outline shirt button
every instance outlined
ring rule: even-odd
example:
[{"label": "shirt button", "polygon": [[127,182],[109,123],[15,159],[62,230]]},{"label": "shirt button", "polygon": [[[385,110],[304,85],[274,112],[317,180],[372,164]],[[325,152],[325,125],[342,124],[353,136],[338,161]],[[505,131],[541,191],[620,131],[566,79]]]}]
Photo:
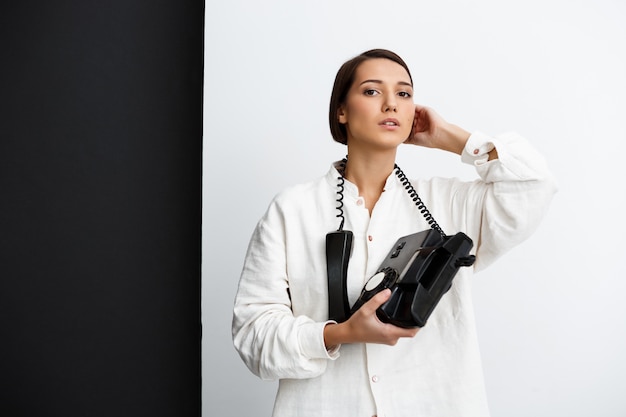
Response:
[{"label": "shirt button", "polygon": [[362,199],[358,199],[356,203],[358,206],[362,206],[363,205],[363,201]]},{"label": "shirt button", "polygon": [[372,381],[372,382],[377,383],[379,381],[379,377],[376,375],[375,375],[371,377]]},{"label": "shirt button", "polygon": [[368,238],[369,241],[371,242],[373,240],[373,236],[369,235]]},{"label": "shirt button", "polygon": [[474,156],[475,155],[479,154],[479,149],[474,149],[473,154],[474,152]]}]

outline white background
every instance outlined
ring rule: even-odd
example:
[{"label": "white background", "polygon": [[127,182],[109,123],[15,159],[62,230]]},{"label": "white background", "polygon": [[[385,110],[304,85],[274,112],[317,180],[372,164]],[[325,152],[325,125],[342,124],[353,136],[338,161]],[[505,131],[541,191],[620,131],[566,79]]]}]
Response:
[{"label": "white background", "polygon": [[[284,187],[324,175],[331,162],[344,156],[345,148],[331,140],[326,115],[335,72],[344,61],[367,49],[382,47],[398,52],[407,62],[413,74],[416,102],[434,107],[443,117],[471,131],[480,130],[494,135],[512,129],[525,136],[545,155],[561,186],[546,218],[535,235],[474,278],[474,296],[487,388],[493,417],[626,416],[626,191],[625,180],[626,102],[626,2],[615,0],[555,1],[551,0],[503,1],[279,1],[232,0],[206,3],[203,271],[203,416],[270,416],[277,383],[258,380],[247,370],[232,347],[230,328],[233,301],[249,237],[272,197]],[[462,165],[456,155],[410,146],[400,148],[398,161],[409,177],[450,175],[473,180],[473,168]]]}]

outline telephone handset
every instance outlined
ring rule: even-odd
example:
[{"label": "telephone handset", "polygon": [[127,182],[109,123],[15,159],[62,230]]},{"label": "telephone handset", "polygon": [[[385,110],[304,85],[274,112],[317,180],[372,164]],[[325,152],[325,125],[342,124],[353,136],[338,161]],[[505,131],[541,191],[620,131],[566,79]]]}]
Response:
[{"label": "telephone handset", "polygon": [[338,322],[344,322],[366,302],[379,292],[389,287],[392,291],[390,298],[377,309],[377,315],[381,321],[407,328],[424,326],[442,297],[451,287],[453,279],[460,267],[474,264],[475,256],[469,254],[473,246],[472,240],[462,232],[450,236],[445,234],[434,219],[400,168],[395,164],[396,174],[414,202],[431,227],[430,229],[402,237],[394,245],[374,275],[368,280],[355,304],[350,308],[347,293],[347,272],[353,237],[352,232],[343,230],[344,219],[343,212],[343,171],[348,160],[344,159],[340,164],[341,177],[338,178],[338,208],[341,221],[339,230],[326,234],[326,245],[329,303],[329,318]]}]

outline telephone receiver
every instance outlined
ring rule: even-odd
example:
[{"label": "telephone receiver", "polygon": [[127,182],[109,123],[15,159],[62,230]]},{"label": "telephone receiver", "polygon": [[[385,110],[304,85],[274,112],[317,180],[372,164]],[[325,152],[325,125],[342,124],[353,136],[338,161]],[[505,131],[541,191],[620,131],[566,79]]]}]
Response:
[{"label": "telephone receiver", "polygon": [[473,265],[476,256],[470,254],[473,244],[472,240],[462,232],[452,235],[443,235],[433,228],[402,237],[397,240],[375,274],[369,278],[355,304],[350,308],[347,296],[347,269],[353,236],[350,231],[342,231],[332,232],[327,235],[327,257],[329,300],[329,318],[338,322],[345,321],[376,294],[387,288],[391,289],[391,297],[376,310],[377,316],[383,322],[406,328],[423,327],[442,297],[451,287],[454,278],[460,268]]}]

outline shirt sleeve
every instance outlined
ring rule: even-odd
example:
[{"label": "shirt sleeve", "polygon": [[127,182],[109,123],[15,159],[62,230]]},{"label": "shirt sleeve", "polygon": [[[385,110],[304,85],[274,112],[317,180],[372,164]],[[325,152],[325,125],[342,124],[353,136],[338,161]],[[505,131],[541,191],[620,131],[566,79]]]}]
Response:
[{"label": "shirt sleeve", "polygon": [[325,371],[328,360],[336,359],[339,355],[338,347],[326,349],[323,336],[324,327],[330,322],[317,322],[306,316],[294,316],[292,310],[286,264],[285,229],[279,208],[275,200],[255,229],[248,248],[240,280],[233,313],[232,330],[234,345],[244,362],[253,373],[263,379],[271,380],[286,378],[310,378],[320,375]]},{"label": "shirt sleeve", "polygon": [[[465,212],[474,218],[466,220],[474,225],[478,235],[475,270],[480,270],[490,264],[503,254],[529,237],[540,223],[557,189],[556,181],[548,169],[545,159],[530,144],[527,140],[515,133],[509,133],[494,137],[477,132],[470,136],[461,156],[463,162],[474,165],[480,178],[467,191],[470,196],[466,200]],[[498,158],[488,162],[488,152],[495,148],[498,153]]]}]

